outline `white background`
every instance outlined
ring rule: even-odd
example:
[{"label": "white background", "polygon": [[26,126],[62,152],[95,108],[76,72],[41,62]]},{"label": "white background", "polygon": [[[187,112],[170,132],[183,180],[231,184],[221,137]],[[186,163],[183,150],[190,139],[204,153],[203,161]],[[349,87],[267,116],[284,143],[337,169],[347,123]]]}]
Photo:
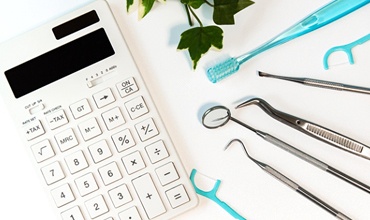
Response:
[{"label": "white background", "polygon": [[[246,157],[237,143],[224,153],[223,148],[232,138],[241,138],[255,158],[271,165],[332,206],[354,219],[370,219],[370,195],[350,185],[266,142],[251,132],[232,122],[216,130],[208,130],[201,125],[200,118],[205,109],[215,104],[221,104],[232,108],[242,100],[252,97],[262,97],[278,109],[323,125],[362,142],[370,145],[369,125],[370,95],[334,91],[304,86],[288,82],[258,77],[255,70],[262,70],[273,74],[323,79],[360,86],[370,87],[370,42],[353,49],[355,65],[349,65],[344,54],[333,56],[330,62],[342,64],[333,66],[327,71],[323,69],[322,60],[324,54],[329,48],[354,41],[370,32],[369,5],[323,28],[268,51],[245,63],[237,74],[217,84],[209,83],[204,69],[220,57],[240,55],[268,40],[329,1],[256,0],[256,4],[236,14],[236,26],[224,26],[224,47],[222,51],[212,51],[202,58],[196,71],[192,70],[187,51],[176,51],[180,33],[188,28],[186,13],[179,1],[169,0],[164,4],[157,3],[147,17],[139,22],[136,11],[127,15],[125,0],[108,0],[137,62],[188,172],[193,168],[206,175],[223,181],[217,195],[247,219],[282,219],[286,220],[305,219],[335,219],[330,214],[265,173]],[[33,219],[46,220],[55,219],[51,206],[32,167],[32,159],[26,153],[9,118],[5,103],[0,100],[0,135],[1,139],[0,168],[1,177],[0,186],[1,219]],[[255,106],[232,111],[233,116],[256,128],[274,135],[336,168],[370,185],[370,161],[347,153],[313,139],[272,119]],[[87,3],[89,0],[29,0],[8,1],[2,0],[0,4],[0,43],[10,39]],[[201,197],[198,207],[178,217],[177,219],[233,219],[227,213],[210,200]],[[212,24],[209,7],[205,6],[198,11],[204,24]]]}]

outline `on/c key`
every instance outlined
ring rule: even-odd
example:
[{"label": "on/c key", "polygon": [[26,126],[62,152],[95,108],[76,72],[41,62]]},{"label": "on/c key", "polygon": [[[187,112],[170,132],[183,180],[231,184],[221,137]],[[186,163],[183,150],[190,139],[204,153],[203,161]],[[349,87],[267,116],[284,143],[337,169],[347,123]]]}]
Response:
[{"label": "on/c key", "polygon": [[133,180],[132,181],[132,182],[141,202],[149,219],[152,219],[166,212],[166,210],[152,180],[151,176],[147,173]]}]

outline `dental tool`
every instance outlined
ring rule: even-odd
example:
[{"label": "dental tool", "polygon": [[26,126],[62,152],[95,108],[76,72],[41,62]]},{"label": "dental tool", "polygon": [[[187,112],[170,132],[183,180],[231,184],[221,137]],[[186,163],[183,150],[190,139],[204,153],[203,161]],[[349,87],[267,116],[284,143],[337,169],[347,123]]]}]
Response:
[{"label": "dental tool", "polygon": [[214,106],[209,109],[203,114],[202,121],[203,125],[207,128],[212,129],[218,128],[226,124],[231,120],[253,132],[259,136],[264,140],[284,150],[305,161],[339,178],[368,193],[370,193],[370,186],[367,185],[346,174],[310,155],[275,137],[269,134],[262,131],[256,129],[232,117],[229,109],[223,106]]},{"label": "dental tool", "polygon": [[274,75],[259,71],[257,71],[258,75],[262,77],[267,77],[272,78],[289,81],[302,84],[304,85],[328,89],[340,91],[347,91],[366,94],[370,94],[370,88],[361,87],[344,84],[340,83],[321,80],[317,79],[305,78],[292,77],[280,76]]},{"label": "dental tool", "polygon": [[370,0],[333,0],[333,1],[312,13],[298,23],[292,26],[285,31],[259,47],[251,51],[237,57],[230,58],[225,61],[218,64],[212,67],[207,70],[207,77],[211,82],[215,83],[231,75],[239,70],[240,66],[248,60],[257,55],[269,49],[282,44],[305,34],[311,32],[328,24],[348,14],[369,3]]},{"label": "dental tool", "polygon": [[355,41],[345,45],[336,46],[332,48],[329,49],[325,54],[323,59],[323,63],[324,69],[328,70],[329,69],[328,60],[330,55],[335,52],[342,51],[347,54],[348,59],[350,64],[354,64],[353,54],[352,53],[352,49],[357,46],[363,44],[368,41],[370,40],[370,34],[368,34]]},{"label": "dental tool", "polygon": [[370,147],[357,141],[336,132],[317,124],[311,122],[301,118],[282,112],[274,108],[268,103],[264,100],[260,98],[253,98],[238,105],[236,108],[240,108],[254,104],[258,106],[270,116],[275,119],[301,132],[319,140],[346,151],[367,159],[370,159]]},{"label": "dental tool", "polygon": [[225,150],[234,142],[239,142],[242,146],[248,158],[249,158],[255,163],[263,170],[274,177],[294,190],[305,197],[319,206],[333,215],[339,219],[346,220],[352,219],[348,217],[331,206],[327,203],[317,197],[290,179],[286,176],[267,164],[264,163],[259,161],[251,156],[250,155],[242,141],[238,139],[234,139],[226,146]]},{"label": "dental tool", "polygon": [[218,198],[217,196],[217,192],[221,183],[221,180],[217,180],[213,188],[209,191],[205,191],[199,188],[195,183],[195,176],[197,172],[196,168],[195,170],[194,168],[191,173],[190,178],[192,184],[197,194],[201,195],[213,201],[226,211],[232,216],[236,219],[241,220],[247,220],[239,214],[226,203]]}]

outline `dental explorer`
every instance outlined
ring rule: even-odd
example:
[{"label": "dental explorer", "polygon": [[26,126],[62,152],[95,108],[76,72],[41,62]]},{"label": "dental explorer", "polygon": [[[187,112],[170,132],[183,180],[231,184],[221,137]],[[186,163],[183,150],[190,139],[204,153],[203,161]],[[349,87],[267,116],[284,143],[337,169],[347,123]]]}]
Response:
[{"label": "dental explorer", "polygon": [[274,108],[268,103],[264,100],[260,98],[252,98],[238,105],[236,108],[240,108],[254,104],[261,108],[265,112],[270,116],[275,119],[305,134],[343,150],[352,153],[356,155],[370,160],[370,147],[366,145],[352,139],[320,125],[316,124],[306,120],[280,111]]},{"label": "dental explorer", "polygon": [[242,141],[238,139],[234,139],[226,146],[225,150],[234,142],[236,141],[240,143],[244,149],[245,152],[248,158],[249,158],[255,163],[263,170],[282,182],[297,192],[313,202],[327,211],[339,219],[345,220],[349,220],[352,219],[348,217],[317,197],[296,183],[272,167],[267,164],[261,162],[250,156],[245,146]]},{"label": "dental explorer", "polygon": [[370,186],[367,185],[344,173],[334,168],[314,157],[300,150],[277,138],[269,134],[262,131],[256,129],[232,117],[229,109],[223,106],[215,106],[204,112],[202,119],[202,123],[206,128],[213,129],[220,127],[224,125],[231,120],[253,132],[259,136],[264,140],[288,152],[309,163],[349,183],[356,187],[363,190],[368,193],[370,193]]},{"label": "dental explorer", "polygon": [[262,77],[267,77],[272,78],[289,81],[299,83],[304,85],[316,87],[321,88],[330,89],[340,91],[347,91],[361,93],[366,94],[370,94],[370,88],[361,87],[344,84],[340,83],[321,80],[317,79],[305,78],[292,77],[280,76],[274,75],[259,71],[257,71],[258,75]]}]

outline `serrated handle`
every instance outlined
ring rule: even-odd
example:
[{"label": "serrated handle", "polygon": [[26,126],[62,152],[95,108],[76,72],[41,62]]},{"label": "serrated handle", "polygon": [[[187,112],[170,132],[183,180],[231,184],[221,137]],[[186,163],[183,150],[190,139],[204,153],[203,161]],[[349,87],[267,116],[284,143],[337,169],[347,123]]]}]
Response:
[{"label": "serrated handle", "polygon": [[306,85],[312,86],[315,87],[324,88],[328,89],[337,90],[341,91],[344,90],[344,85],[340,83],[330,82],[321,80],[311,79],[304,79],[303,83]]}]

